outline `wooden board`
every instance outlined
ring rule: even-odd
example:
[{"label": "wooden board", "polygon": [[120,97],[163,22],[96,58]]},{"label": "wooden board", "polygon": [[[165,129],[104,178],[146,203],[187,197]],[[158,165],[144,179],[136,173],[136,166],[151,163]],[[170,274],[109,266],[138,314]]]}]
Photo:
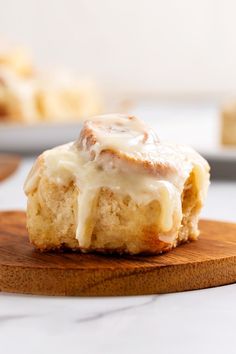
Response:
[{"label": "wooden board", "polygon": [[0,154],[0,181],[2,181],[14,173],[18,167],[20,163],[20,157],[16,155],[4,154]]},{"label": "wooden board", "polygon": [[69,252],[65,253],[41,253],[35,250],[29,243],[25,224],[25,213],[17,211],[0,213],[0,290],[7,292],[53,295],[73,295],[90,296],[113,295],[132,295],[164,293],[204,288],[236,282],[236,224],[204,220],[200,222],[201,234],[199,241],[183,245],[168,253],[158,256],[107,256],[91,254],[82,254]]}]

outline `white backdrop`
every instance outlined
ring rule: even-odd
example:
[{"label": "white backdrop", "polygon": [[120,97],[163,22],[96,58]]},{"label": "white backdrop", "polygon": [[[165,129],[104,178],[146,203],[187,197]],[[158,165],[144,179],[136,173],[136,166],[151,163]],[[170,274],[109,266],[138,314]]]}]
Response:
[{"label": "white backdrop", "polygon": [[104,87],[114,92],[157,95],[172,94],[176,95],[187,94],[218,94],[236,91],[236,0],[230,0],[53,0],[0,0],[0,33],[8,37],[31,47],[38,62],[46,67],[55,66],[69,66],[81,73],[96,77]]}]

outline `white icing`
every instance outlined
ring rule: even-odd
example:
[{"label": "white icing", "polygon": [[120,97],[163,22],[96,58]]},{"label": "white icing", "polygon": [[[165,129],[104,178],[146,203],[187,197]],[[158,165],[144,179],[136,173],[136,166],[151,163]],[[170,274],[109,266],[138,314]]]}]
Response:
[{"label": "white icing", "polygon": [[[95,117],[93,121],[87,123],[87,128],[91,129],[96,139],[89,145],[88,137],[81,135],[79,142],[67,144],[45,152],[43,156],[45,171],[49,179],[58,184],[64,185],[73,181],[77,184],[79,192],[78,201],[78,215],[76,236],[81,247],[89,247],[93,229],[88,227],[92,212],[99,190],[104,187],[125,195],[129,195],[138,205],[146,205],[154,200],[158,200],[161,208],[159,219],[159,224],[163,234],[158,237],[161,241],[169,243],[173,242],[176,236],[174,232],[170,235],[163,235],[175,227],[176,231],[180,227],[182,216],[181,197],[185,182],[192,170],[194,170],[200,201],[204,201],[209,182],[209,167],[206,161],[191,148],[160,142],[155,133],[136,118],[129,118],[119,115],[110,115],[102,117]],[[107,150],[118,152],[138,161],[149,161],[154,168],[156,164],[163,164],[164,170],[159,172],[158,168],[151,173],[140,166],[137,173],[137,163],[134,163],[134,169],[129,161],[121,158],[114,162],[114,157],[100,155]],[[25,186],[26,193],[30,193],[38,182],[36,171],[27,180]]]},{"label": "white icing", "polygon": [[155,143],[159,141],[159,140],[153,131],[142,123],[141,121],[134,117],[129,117],[119,114],[112,115],[99,116],[94,118],[91,122],[87,122],[87,126],[93,130],[98,142],[91,148],[96,152],[97,156],[102,149],[111,148],[115,150],[120,150],[127,153],[134,153],[141,156],[141,155],[148,154],[155,150]]}]

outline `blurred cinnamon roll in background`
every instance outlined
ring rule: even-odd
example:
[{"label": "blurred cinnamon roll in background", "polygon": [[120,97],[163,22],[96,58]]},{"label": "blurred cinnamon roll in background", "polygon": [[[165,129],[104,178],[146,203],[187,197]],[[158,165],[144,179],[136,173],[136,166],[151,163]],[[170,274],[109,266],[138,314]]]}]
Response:
[{"label": "blurred cinnamon roll in background", "polygon": [[2,38],[0,38],[0,66],[1,68],[5,68],[9,70],[22,77],[27,77],[32,75],[33,71],[33,65],[31,57],[29,53],[26,48],[23,47],[18,45],[15,45],[7,41]]},{"label": "blurred cinnamon roll in background", "polygon": [[0,122],[38,123],[39,122],[55,122],[76,121],[94,114],[102,113],[102,101],[100,92],[93,81],[76,78],[73,74],[59,72],[54,74],[50,73],[42,72],[36,68],[26,50],[17,46],[10,46],[3,42],[0,42]]},{"label": "blurred cinnamon roll in background", "polygon": [[221,141],[223,145],[228,146],[236,146],[236,99],[233,101],[227,102],[224,106],[221,113]]}]

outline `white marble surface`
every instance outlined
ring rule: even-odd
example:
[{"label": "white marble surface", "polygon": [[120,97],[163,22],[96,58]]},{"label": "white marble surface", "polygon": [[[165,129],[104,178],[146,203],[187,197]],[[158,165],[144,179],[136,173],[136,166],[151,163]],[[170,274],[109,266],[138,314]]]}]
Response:
[{"label": "white marble surface", "polygon": [[[0,354],[42,354],[55,353],[59,354],[88,353],[116,354],[125,353],[164,353],[171,354],[220,353],[224,352],[235,353],[236,296],[236,285],[230,285],[206,290],[164,295],[133,297],[79,298],[48,297],[0,294]],[[203,217],[215,218],[223,220],[236,221],[236,183],[218,182],[213,182],[211,186],[208,201],[203,213]],[[22,186],[26,174],[33,160],[27,158],[18,172],[6,181],[0,184],[0,210],[25,208],[25,201]]]}]

